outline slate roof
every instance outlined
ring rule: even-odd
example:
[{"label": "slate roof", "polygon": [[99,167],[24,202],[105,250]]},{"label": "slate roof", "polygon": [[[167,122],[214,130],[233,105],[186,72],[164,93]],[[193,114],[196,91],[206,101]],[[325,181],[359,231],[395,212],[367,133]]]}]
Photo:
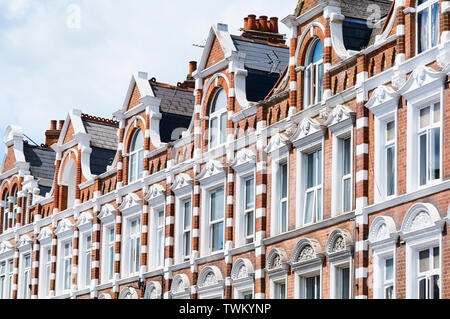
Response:
[{"label": "slate roof", "polygon": [[[232,35],[232,39],[235,46],[238,51],[245,54],[244,63],[246,69],[251,69],[271,73],[282,73],[284,69],[288,64],[289,60],[289,48],[286,46],[276,46],[255,42],[238,36]],[[277,60],[280,62],[275,64],[274,65],[273,60]]]},{"label": "slate roof", "polygon": [[41,189],[41,195],[45,195],[45,192],[48,192],[52,186],[55,172],[55,163],[56,153],[52,149],[34,146],[24,143],[24,154],[26,162],[30,163],[30,169],[31,173],[38,181],[39,188]]},{"label": "slate roof", "polygon": [[98,122],[86,119],[82,119],[85,128],[87,133],[91,135],[91,146],[94,147],[111,150],[117,150],[118,139],[117,134],[118,127],[113,125]]},{"label": "slate roof", "polygon": [[172,86],[160,84],[161,83],[149,82],[156,97],[161,99],[160,111],[165,113],[178,114],[176,115],[186,116],[190,118],[192,117],[194,110],[195,99],[193,94],[193,90],[186,89]]},{"label": "slate roof", "polygon": [[377,5],[380,9],[381,18],[387,15],[394,1],[386,0],[340,0],[341,8],[341,13],[347,17],[352,18],[367,20],[370,16],[374,14],[374,10],[370,10],[369,6]]}]

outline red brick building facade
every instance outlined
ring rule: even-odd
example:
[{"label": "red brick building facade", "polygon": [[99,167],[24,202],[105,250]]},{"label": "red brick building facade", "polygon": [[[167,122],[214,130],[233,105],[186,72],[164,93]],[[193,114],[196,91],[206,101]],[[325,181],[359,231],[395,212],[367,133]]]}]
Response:
[{"label": "red brick building facade", "polygon": [[174,86],[161,83],[142,72],[133,75],[122,108],[114,113],[113,121],[71,110],[64,121],[52,121],[43,146],[32,145],[23,138],[22,128],[10,125],[3,136],[7,151],[0,170],[0,298],[165,298],[259,298],[446,298],[450,297],[448,218],[450,211],[450,113],[448,75],[450,71],[450,0],[366,0],[362,1],[300,0],[293,13],[281,21],[291,30],[286,40],[278,31],[278,19],[248,15],[241,35],[231,35],[226,24],[212,25],[199,63],[191,62],[186,80]]}]

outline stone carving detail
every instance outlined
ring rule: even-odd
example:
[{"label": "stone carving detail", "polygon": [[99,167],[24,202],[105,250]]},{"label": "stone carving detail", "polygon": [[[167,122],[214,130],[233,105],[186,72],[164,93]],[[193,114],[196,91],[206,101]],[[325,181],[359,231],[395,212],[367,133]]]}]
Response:
[{"label": "stone carving detail", "polygon": [[245,265],[242,265],[239,269],[237,276],[236,280],[237,279],[246,278],[248,275],[247,269]]},{"label": "stone carving detail", "polygon": [[426,212],[424,211],[419,213],[418,213],[416,217],[413,220],[411,224],[410,231],[412,231],[425,228],[433,225],[430,215]]},{"label": "stone carving detail", "polygon": [[212,272],[208,274],[205,279],[204,286],[209,286],[213,285],[217,283],[216,276],[215,278],[214,272],[213,274]]},{"label": "stone carving detail", "polygon": [[177,284],[173,292],[174,293],[178,293],[183,292],[185,291],[184,282],[180,279]]},{"label": "stone carving detail", "polygon": [[150,292],[150,299],[157,299],[158,295],[157,291],[155,287],[153,287]]},{"label": "stone carving detail", "polygon": [[339,236],[335,241],[332,248],[331,252],[333,252],[333,253],[342,251],[346,249],[345,238],[344,240],[343,236]]},{"label": "stone carving detail", "polygon": [[313,248],[309,245],[308,245],[304,247],[300,253],[297,259],[298,262],[309,260],[314,258],[315,257],[315,253]]},{"label": "stone carving detail", "polygon": [[382,224],[378,229],[375,239],[377,240],[375,241],[380,241],[389,238],[389,232],[388,228],[386,224]]},{"label": "stone carving detail", "polygon": [[279,255],[276,255],[273,259],[271,266],[271,269],[273,269],[281,267],[281,259]]}]

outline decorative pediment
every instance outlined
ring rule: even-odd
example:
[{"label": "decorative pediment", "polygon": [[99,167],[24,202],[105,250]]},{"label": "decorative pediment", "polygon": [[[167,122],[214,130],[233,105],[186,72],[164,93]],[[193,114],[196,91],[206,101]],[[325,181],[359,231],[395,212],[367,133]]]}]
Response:
[{"label": "decorative pediment", "polygon": [[331,111],[328,115],[328,116],[324,124],[326,126],[332,128],[339,126],[339,127],[352,124],[354,122],[356,115],[356,113],[352,111],[349,107],[342,105],[336,105]]},{"label": "decorative pediment", "polygon": [[256,154],[251,150],[246,148],[239,151],[238,151],[235,158],[231,164],[231,167],[236,171],[243,171],[249,169],[250,169],[255,166],[256,160]]},{"label": "decorative pediment", "polygon": [[304,118],[299,124],[295,133],[290,139],[294,144],[296,148],[303,143],[309,143],[309,138],[319,138],[324,135],[325,131],[326,131],[326,127],[321,124],[315,119],[308,118]]},{"label": "decorative pediment", "polygon": [[222,273],[218,267],[216,266],[206,266],[201,272],[198,279],[198,286],[199,290],[204,290],[208,288],[216,288],[223,285],[224,282]]},{"label": "decorative pediment", "polygon": [[253,280],[254,272],[254,268],[252,263],[249,259],[243,258],[239,258],[235,263],[232,269],[231,274],[231,278],[233,285],[234,285],[240,282]]},{"label": "decorative pediment", "polygon": [[403,96],[408,100],[415,97],[419,96],[430,91],[433,87],[437,87],[443,84],[443,82],[447,75],[443,72],[439,72],[429,67],[422,65],[418,65],[414,70],[406,82],[398,91],[399,94]]},{"label": "decorative pediment", "polygon": [[146,201],[150,203],[161,202],[161,203],[164,202],[165,198],[165,196],[164,198],[166,191],[164,187],[160,184],[155,184],[150,187],[147,195],[145,198]]},{"label": "decorative pediment", "polygon": [[140,208],[142,205],[142,201],[138,195],[134,193],[130,193],[126,195],[118,209],[119,209],[119,211],[123,212],[130,209],[135,208]]},{"label": "decorative pediment", "polygon": [[118,300],[119,299],[139,299],[138,295],[135,289],[131,287],[126,287],[128,288],[125,288],[120,292]]},{"label": "decorative pediment", "polygon": [[304,238],[297,243],[295,247],[292,255],[290,261],[290,263],[293,268],[298,268],[302,267],[309,266],[321,265],[323,261],[323,257],[324,255],[320,244],[317,240],[313,239]]},{"label": "decorative pediment", "polygon": [[0,255],[8,253],[13,252],[13,248],[12,244],[8,241],[4,241],[0,242]]},{"label": "decorative pediment", "polygon": [[377,115],[397,109],[398,103],[400,96],[400,94],[391,87],[381,85],[375,89],[366,105],[366,106],[373,114]]},{"label": "decorative pediment", "polygon": [[184,189],[189,188],[189,189],[192,188],[193,183],[193,179],[191,178],[189,174],[181,173],[182,174],[178,174],[175,179],[171,188],[175,193],[182,192]]},{"label": "decorative pediment", "polygon": [[370,228],[369,235],[369,244],[373,246],[379,245],[385,243],[395,243],[398,237],[398,235],[396,227],[395,222],[392,217],[386,216],[379,216],[374,219]]},{"label": "decorative pediment", "polygon": [[108,220],[113,220],[116,215],[116,210],[113,205],[109,204],[107,204],[103,206],[99,215],[98,216],[99,219],[104,223]]},{"label": "decorative pediment", "polygon": [[172,281],[170,293],[171,293],[172,297],[178,297],[185,296],[185,297],[190,295],[190,282],[188,276],[185,274],[177,274]]},{"label": "decorative pediment", "polygon": [[19,249],[23,249],[28,247],[32,245],[33,242],[29,236],[25,234],[25,235],[20,236],[19,240],[17,244],[17,246]]},{"label": "decorative pediment", "polygon": [[341,257],[346,257],[351,255],[353,248],[353,242],[350,234],[347,230],[335,229],[330,235],[327,241],[326,249],[326,253],[329,258],[333,259]]},{"label": "decorative pediment", "polygon": [[275,152],[283,153],[288,150],[289,144],[289,140],[285,135],[281,133],[278,133],[271,137],[271,138],[269,143],[265,149],[265,152],[269,154],[273,154]]},{"label": "decorative pediment", "polygon": [[62,236],[68,234],[69,232],[73,232],[73,226],[72,222],[68,219],[64,219],[59,222],[57,227],[55,231],[55,235],[59,236],[57,237]]},{"label": "decorative pediment", "polygon": [[286,272],[287,272],[288,268],[288,258],[286,253],[284,249],[280,248],[273,248],[269,253],[267,257],[266,266],[266,272],[267,272],[269,276],[275,274]]},{"label": "decorative pediment", "polygon": [[219,162],[215,160],[210,160],[204,167],[203,169],[197,177],[200,183],[205,184],[207,184],[212,180],[216,178],[218,179],[225,175],[225,169],[223,165]]},{"label": "decorative pediment", "polygon": [[420,203],[412,206],[405,216],[401,229],[401,235],[403,239],[406,239],[413,236],[422,234],[427,233],[437,233],[441,232],[445,221],[441,219],[440,215],[438,211],[434,205],[427,203]]},{"label": "decorative pediment", "polygon": [[144,296],[144,299],[160,299],[161,297],[161,291],[162,291],[160,282],[152,281],[147,285]]},{"label": "decorative pediment", "polygon": [[83,212],[78,218],[76,225],[79,228],[87,228],[91,226],[92,224],[93,218],[92,213],[88,212]]},{"label": "decorative pediment", "polygon": [[38,241],[41,242],[52,238],[52,231],[50,227],[46,227],[42,228],[37,238]]}]

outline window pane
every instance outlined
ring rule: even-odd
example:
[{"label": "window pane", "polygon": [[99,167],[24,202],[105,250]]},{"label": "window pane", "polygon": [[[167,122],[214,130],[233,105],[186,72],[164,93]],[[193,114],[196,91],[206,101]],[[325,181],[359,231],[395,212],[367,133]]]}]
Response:
[{"label": "window pane", "polygon": [[418,50],[419,48],[419,53],[426,51],[428,48],[429,39],[428,24],[428,8],[418,14],[418,30],[419,34],[418,37],[419,41],[419,45]]},{"label": "window pane", "polygon": [[440,292],[439,285],[439,279],[440,279],[439,275],[433,275],[431,279],[431,287],[433,294],[433,299],[439,299]]},{"label": "window pane", "polygon": [[317,96],[318,102],[322,101],[323,89],[323,64],[319,64],[318,67],[318,80],[317,78],[318,83],[317,92]]},{"label": "window pane", "polygon": [[318,283],[319,279],[318,275],[317,277],[313,277],[307,278],[305,279],[306,289],[306,296],[305,294],[306,299],[319,299],[318,292],[319,294],[318,288],[319,284]]},{"label": "window pane", "polygon": [[429,270],[430,263],[429,256],[430,251],[427,249],[428,250],[424,250],[419,253],[419,272],[421,272],[421,273]]},{"label": "window pane", "polygon": [[190,256],[190,232],[185,232],[183,238],[183,248],[185,258]]},{"label": "window pane", "polygon": [[394,271],[393,264],[393,258],[389,258],[391,259],[386,259],[385,266],[385,280],[388,281],[393,280],[393,269]]},{"label": "window pane", "polygon": [[221,144],[225,143],[227,139],[227,114],[226,112],[221,115],[221,124],[220,131],[221,141],[220,139]]},{"label": "window pane", "polygon": [[426,134],[422,134],[419,138],[419,155],[420,167],[420,185],[425,185],[427,181],[427,163],[426,165],[427,157],[427,136]]},{"label": "window pane", "polygon": [[439,123],[441,118],[440,103],[436,103],[434,106],[433,118],[433,122],[435,123]]},{"label": "window pane", "polygon": [[419,299],[426,299],[426,279],[421,279],[419,282]]},{"label": "window pane", "polygon": [[307,188],[310,188],[315,186],[315,179],[316,175],[314,161],[314,153],[312,154],[308,154],[307,161]]},{"label": "window pane", "polygon": [[254,227],[254,215],[252,210],[251,212],[247,213],[246,216],[246,237],[252,236],[253,235]]},{"label": "window pane", "polygon": [[214,98],[212,106],[210,112],[210,114],[214,113],[221,110],[227,109],[227,98],[226,93],[224,89],[219,89],[221,90],[217,92]]},{"label": "window pane", "polygon": [[222,250],[223,248],[223,222],[215,224],[212,227],[212,249],[213,253],[215,251]]},{"label": "window pane", "polygon": [[431,165],[430,170],[431,180],[438,179],[440,178],[440,128],[434,128],[432,131],[431,135],[430,148],[431,146],[430,155],[431,155],[430,164]]},{"label": "window pane", "polygon": [[145,152],[142,151],[138,152],[137,163],[138,170],[137,177],[139,179],[143,177],[143,171],[144,153]]},{"label": "window pane", "polygon": [[343,212],[347,212],[351,210],[351,179],[345,179],[343,183]]},{"label": "window pane", "polygon": [[111,246],[109,249],[109,274],[108,279],[112,279],[113,278],[114,268],[114,246]]},{"label": "window pane", "polygon": [[343,149],[343,163],[342,161],[343,169],[343,175],[346,175],[350,174],[351,164],[351,160],[350,143],[350,139],[346,139],[342,141]]},{"label": "window pane", "polygon": [[316,222],[322,220],[322,189],[318,189],[317,192],[317,200],[316,207],[317,211],[316,212]]},{"label": "window pane", "polygon": [[387,152],[386,157],[386,171],[387,191],[387,196],[391,196],[394,195],[395,189],[395,173],[394,169],[395,165],[395,158],[394,147],[390,147],[385,151]]},{"label": "window pane", "polygon": [[428,127],[430,124],[430,107],[427,107],[420,110],[420,128],[422,129]]},{"label": "window pane", "polygon": [[315,162],[316,166],[315,169],[318,173],[317,182],[315,185],[321,185],[322,183],[322,150],[320,150],[315,153],[316,160]]},{"label": "window pane", "polygon": [[311,101],[311,80],[310,82],[311,74],[311,69],[312,68],[308,67],[305,72],[305,102],[306,106],[308,106],[312,104]]},{"label": "window pane", "polygon": [[163,264],[164,256],[164,229],[159,229],[161,230],[158,230],[157,238],[158,244],[158,265],[162,265]]},{"label": "window pane", "polygon": [[304,223],[307,224],[311,223],[312,221],[313,212],[314,204],[314,191],[312,192],[307,193],[306,197],[305,212],[305,218]]},{"label": "window pane", "polygon": [[184,203],[184,230],[186,230],[190,229],[191,225],[191,205],[190,201],[188,201]]},{"label": "window pane", "polygon": [[217,145],[218,135],[218,118],[214,118],[211,120],[210,137],[210,145],[211,147],[215,147]]},{"label": "window pane", "polygon": [[439,42],[439,2],[433,4],[431,10],[431,47],[432,47],[436,46]]},{"label": "window pane", "polygon": [[434,249],[433,247],[433,268],[435,269],[439,269],[440,267],[440,256],[439,247],[435,247]]},{"label": "window pane", "polygon": [[281,198],[283,198],[287,197],[287,191],[288,183],[287,178],[288,180],[287,164],[283,164],[281,167]]},{"label": "window pane", "polygon": [[341,295],[342,299],[349,299],[349,277],[350,273],[349,272],[349,268],[344,268],[342,269],[341,270],[341,290],[342,294]]},{"label": "window pane", "polygon": [[393,121],[386,123],[386,141],[389,142],[394,140],[395,138],[395,122]]},{"label": "window pane", "polygon": [[224,193],[223,189],[219,189],[214,192],[211,193],[211,221],[213,221],[221,219],[224,217]]},{"label": "window pane", "polygon": [[130,181],[135,181],[136,179],[136,154],[132,154],[129,158],[130,163],[129,166],[129,171]]},{"label": "window pane", "polygon": [[130,152],[133,152],[144,148],[144,141],[142,132],[139,128],[135,133],[130,150]]},{"label": "window pane", "polygon": [[393,295],[394,287],[392,286],[388,286],[385,290],[385,299],[393,299]]},{"label": "window pane", "polygon": [[254,180],[253,178],[251,179],[246,180],[246,186],[245,195],[246,195],[245,210],[254,208]]},{"label": "window pane", "polygon": [[280,232],[286,232],[287,230],[287,201],[283,201],[281,205],[281,212],[280,221],[281,225]]}]

